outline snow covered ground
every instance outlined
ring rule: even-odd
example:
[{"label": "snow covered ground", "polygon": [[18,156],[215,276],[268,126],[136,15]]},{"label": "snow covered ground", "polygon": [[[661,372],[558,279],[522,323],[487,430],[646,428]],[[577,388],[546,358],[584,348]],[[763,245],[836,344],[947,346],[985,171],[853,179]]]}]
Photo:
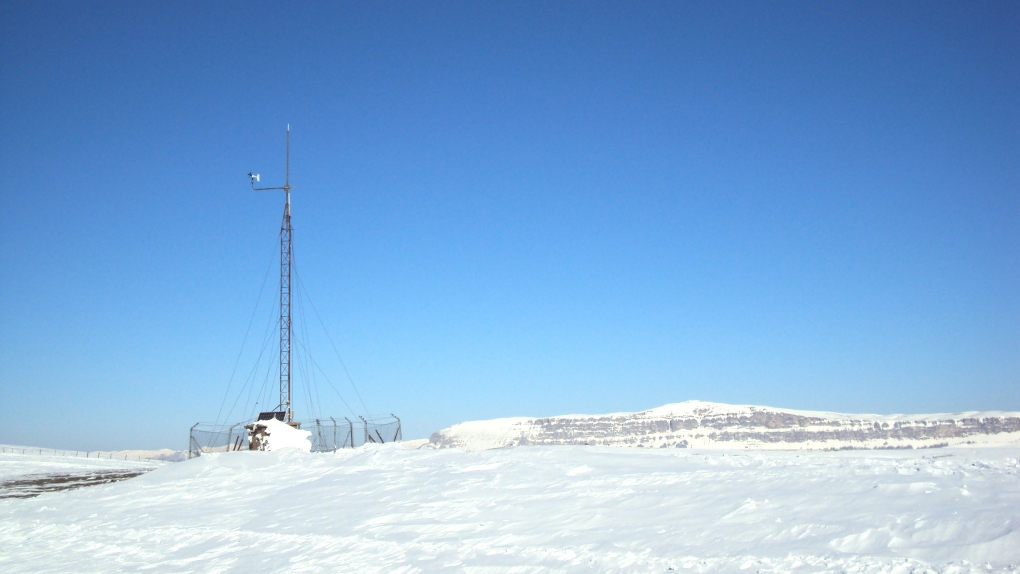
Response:
[{"label": "snow covered ground", "polygon": [[127,481],[0,503],[0,572],[107,572],[144,570],[155,572],[730,572],[953,572],[1020,571],[1020,448],[818,452],[814,451],[732,451],[685,449],[628,449],[586,446],[538,446],[470,452],[458,449],[410,449],[394,443],[329,454],[312,454],[293,451],[220,453],[165,466]]},{"label": "snow covered ground", "polygon": [[130,469],[148,469],[159,465],[159,463],[141,462],[132,460],[97,458],[94,452],[91,457],[85,457],[83,451],[82,456],[45,454],[48,450],[42,449],[43,454],[0,453],[0,481],[5,481],[32,475],[57,474],[68,474],[85,472]]}]

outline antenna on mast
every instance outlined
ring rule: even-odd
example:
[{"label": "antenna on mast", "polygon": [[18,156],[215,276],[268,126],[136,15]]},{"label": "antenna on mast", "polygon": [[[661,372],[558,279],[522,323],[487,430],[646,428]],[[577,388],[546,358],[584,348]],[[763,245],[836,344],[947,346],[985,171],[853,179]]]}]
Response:
[{"label": "antenna on mast", "polygon": [[289,167],[289,152],[290,126],[288,123],[286,135],[285,184],[280,187],[254,187],[260,180],[259,174],[248,173],[253,191],[280,190],[285,191],[285,206],[280,232],[280,317],[279,321],[280,341],[280,390],[280,401],[276,413],[264,413],[259,416],[260,420],[267,414],[288,423],[293,422],[293,412],[291,405],[291,289],[292,234],[290,202]]}]

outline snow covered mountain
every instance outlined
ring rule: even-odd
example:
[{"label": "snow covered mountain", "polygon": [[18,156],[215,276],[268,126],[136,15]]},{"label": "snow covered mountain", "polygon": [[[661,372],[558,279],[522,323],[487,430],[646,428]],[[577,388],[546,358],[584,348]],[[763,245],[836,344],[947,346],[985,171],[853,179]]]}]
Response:
[{"label": "snow covered mountain", "polygon": [[528,445],[570,444],[632,447],[815,450],[921,448],[970,445],[975,446],[1020,445],[1020,412],[968,412],[952,414],[897,415],[846,414],[693,401],[687,401],[634,413],[616,413],[601,415],[569,415],[546,418],[508,418],[460,423],[432,434],[428,445],[434,448],[459,448],[467,450],[480,450]]}]

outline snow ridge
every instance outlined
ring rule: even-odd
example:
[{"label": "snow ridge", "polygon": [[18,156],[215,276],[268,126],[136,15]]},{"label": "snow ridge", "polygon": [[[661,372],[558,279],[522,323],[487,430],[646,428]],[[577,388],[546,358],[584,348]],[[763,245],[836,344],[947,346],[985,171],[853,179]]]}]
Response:
[{"label": "snow ridge", "polygon": [[614,413],[602,415],[569,415],[545,418],[518,417],[460,423],[432,434],[429,447],[475,450],[533,445],[563,444],[663,448],[688,448],[815,450],[930,448],[967,445],[974,446],[1020,445],[1020,412],[974,412],[910,415],[847,414],[816,411],[805,411],[748,405],[732,405],[692,400],[634,413]]}]

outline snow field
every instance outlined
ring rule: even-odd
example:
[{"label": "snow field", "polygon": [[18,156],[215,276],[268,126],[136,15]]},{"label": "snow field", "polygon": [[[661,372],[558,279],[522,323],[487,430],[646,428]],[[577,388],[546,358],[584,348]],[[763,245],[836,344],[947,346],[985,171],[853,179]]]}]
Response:
[{"label": "snow field", "polygon": [[164,467],[124,482],[18,500],[0,501],[0,572],[108,572],[145,570],[155,572],[641,572],[1020,572],[1020,448],[821,452],[656,450],[574,446],[547,446],[468,452],[455,449],[407,449],[396,443],[329,454],[309,454],[292,450],[216,454]]}]

